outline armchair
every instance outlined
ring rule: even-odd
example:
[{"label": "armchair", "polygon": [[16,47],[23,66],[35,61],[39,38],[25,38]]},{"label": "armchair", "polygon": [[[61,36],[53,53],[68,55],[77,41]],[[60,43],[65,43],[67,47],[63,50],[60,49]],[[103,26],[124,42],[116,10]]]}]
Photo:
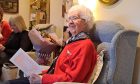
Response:
[{"label": "armchair", "polygon": [[[132,84],[132,80],[134,65],[135,58],[136,52],[137,40],[139,33],[135,31],[123,29],[125,28],[120,24],[115,22],[109,21],[97,21],[95,24],[94,28],[93,29],[95,30],[90,31],[91,36],[95,44],[98,45],[100,43],[103,45],[101,46],[106,48],[108,52],[108,56],[105,56],[104,59],[104,64],[101,72],[98,78],[95,82],[95,84]],[[95,31],[94,32],[94,33],[91,32]]]},{"label": "armchair", "polygon": [[[120,24],[115,22],[109,21],[96,21],[93,29],[91,29],[89,33],[90,33],[91,36],[90,36],[94,43],[97,47],[98,49],[99,47],[99,45],[107,50],[108,53],[109,54],[104,56],[104,63],[101,72],[98,77],[94,84],[132,84],[132,80],[134,64],[136,52],[137,40],[139,33],[135,31],[131,30],[127,30]],[[59,84],[66,84],[68,83],[64,82],[62,83],[58,82],[58,83]],[[73,84],[71,81],[69,84]],[[57,84],[57,83],[53,83],[56,84]],[[73,83],[75,84],[77,83]]]}]

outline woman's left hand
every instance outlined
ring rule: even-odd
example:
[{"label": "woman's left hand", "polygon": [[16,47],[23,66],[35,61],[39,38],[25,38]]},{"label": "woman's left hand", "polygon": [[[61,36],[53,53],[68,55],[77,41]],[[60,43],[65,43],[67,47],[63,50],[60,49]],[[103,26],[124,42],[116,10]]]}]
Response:
[{"label": "woman's left hand", "polygon": [[29,80],[30,84],[42,84],[42,76],[36,74],[32,74],[29,78]]}]

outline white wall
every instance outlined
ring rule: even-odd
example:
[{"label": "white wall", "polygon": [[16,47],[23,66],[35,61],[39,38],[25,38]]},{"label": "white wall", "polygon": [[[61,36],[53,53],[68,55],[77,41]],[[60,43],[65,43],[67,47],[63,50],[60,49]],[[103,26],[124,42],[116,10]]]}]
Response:
[{"label": "white wall", "polygon": [[124,25],[126,27],[131,29],[132,28],[134,30],[136,30],[140,32],[139,27],[140,29],[140,23],[139,25],[140,17],[140,10],[138,8],[140,7],[139,2],[140,4],[140,0],[120,0],[119,2],[112,6],[106,6],[102,4],[99,2],[97,3],[97,7],[95,11],[94,10],[95,14],[95,19],[98,20],[112,20],[117,21]]}]

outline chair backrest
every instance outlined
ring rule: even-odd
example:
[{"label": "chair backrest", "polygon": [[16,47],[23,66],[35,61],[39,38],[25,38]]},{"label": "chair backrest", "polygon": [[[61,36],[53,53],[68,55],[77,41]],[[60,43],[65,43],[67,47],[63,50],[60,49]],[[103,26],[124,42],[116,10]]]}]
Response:
[{"label": "chair backrest", "polygon": [[108,56],[105,56],[104,59],[104,64],[101,72],[99,76],[99,77],[95,83],[96,84],[130,84],[132,83],[132,79],[134,63],[136,53],[136,49],[137,43],[138,32],[132,31],[133,30],[128,30],[124,29],[124,27],[120,24],[116,22],[108,21],[98,21],[95,23],[95,27],[90,32],[92,38],[95,44],[98,48],[98,44],[102,44],[106,49],[108,53]]}]

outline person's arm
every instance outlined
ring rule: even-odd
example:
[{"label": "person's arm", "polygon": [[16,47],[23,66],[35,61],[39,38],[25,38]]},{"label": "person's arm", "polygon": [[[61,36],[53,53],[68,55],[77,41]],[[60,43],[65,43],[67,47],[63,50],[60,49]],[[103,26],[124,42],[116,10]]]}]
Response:
[{"label": "person's arm", "polygon": [[1,32],[3,36],[4,37],[0,40],[0,44],[4,45],[7,41],[12,32],[12,30],[9,24],[5,21],[3,21],[2,26],[2,32]]}]

